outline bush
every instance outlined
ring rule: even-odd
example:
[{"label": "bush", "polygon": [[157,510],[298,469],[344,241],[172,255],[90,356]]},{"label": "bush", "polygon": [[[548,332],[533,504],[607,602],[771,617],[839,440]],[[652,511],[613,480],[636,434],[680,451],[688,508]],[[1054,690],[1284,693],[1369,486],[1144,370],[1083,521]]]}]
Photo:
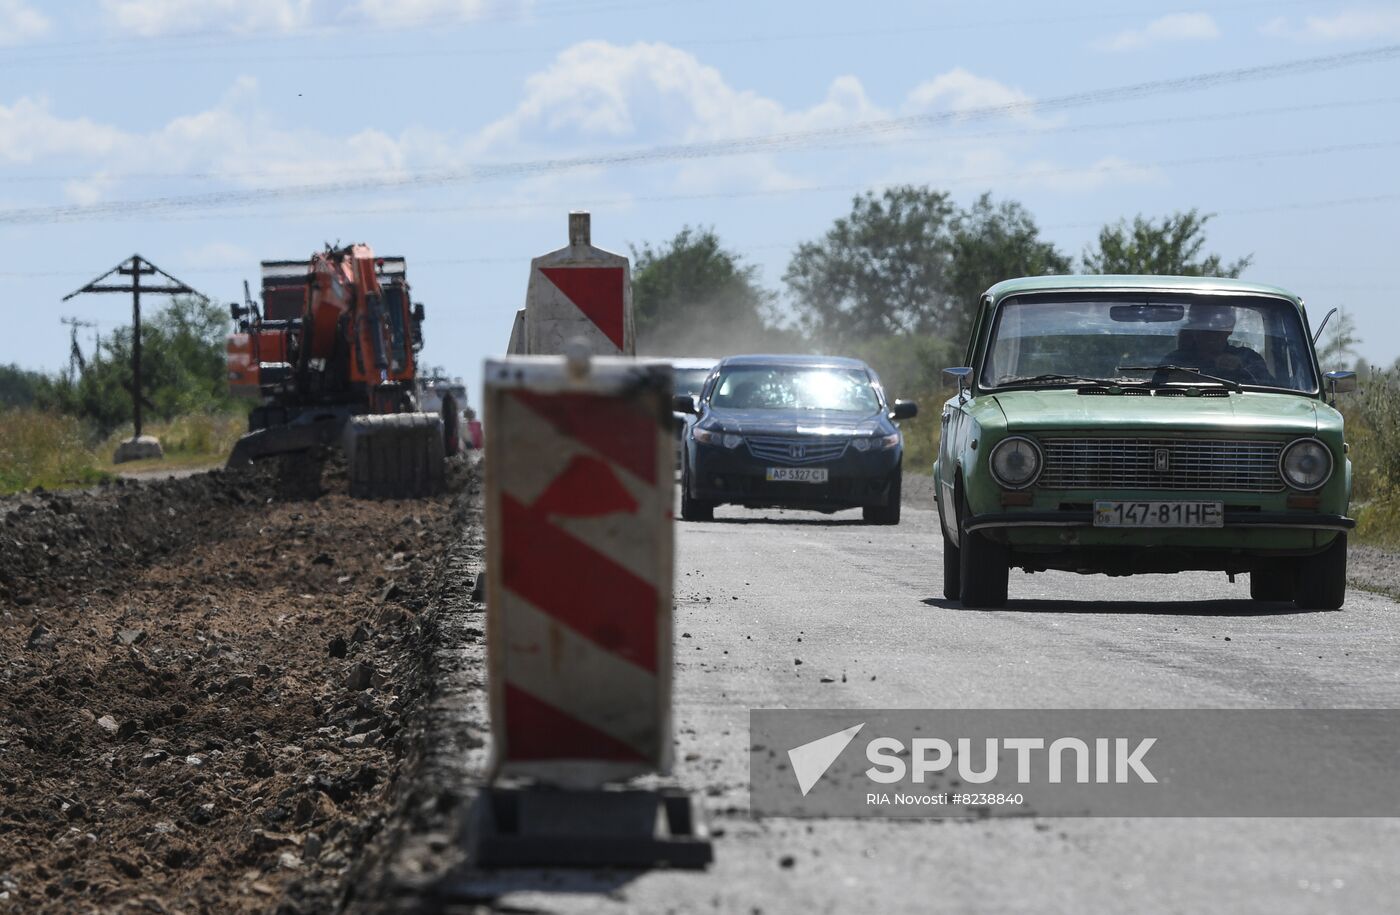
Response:
[{"label": "bush", "polygon": [[97,459],[87,439],[83,425],[72,417],[23,408],[0,411],[0,493],[9,493],[41,486],[48,488],[93,484],[108,476],[97,469]]},{"label": "bush", "polygon": [[1400,545],[1400,372],[1372,370],[1362,375],[1360,388],[1355,394],[1342,396],[1341,409],[1345,416],[1353,470],[1353,499],[1356,505],[1359,539],[1391,545]]}]

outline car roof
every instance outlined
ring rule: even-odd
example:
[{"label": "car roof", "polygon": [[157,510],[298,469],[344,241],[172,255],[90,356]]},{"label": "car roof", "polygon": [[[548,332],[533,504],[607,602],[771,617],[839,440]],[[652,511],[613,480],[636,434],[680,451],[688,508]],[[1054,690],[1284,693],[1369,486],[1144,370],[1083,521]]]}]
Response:
[{"label": "car roof", "polygon": [[1280,287],[1228,278],[1160,275],[1105,275],[1053,275],[1015,278],[999,282],[988,289],[986,294],[996,301],[1012,295],[1036,292],[1056,292],[1080,290],[1099,291],[1169,291],[1181,293],[1218,293],[1255,294],[1281,296],[1301,305],[1301,298]]},{"label": "car roof", "polygon": [[708,369],[713,367],[720,361],[718,357],[661,357],[649,357],[668,363],[675,369]]},{"label": "car roof", "polygon": [[868,369],[867,364],[858,358],[803,354],[746,354],[726,357],[719,362],[722,367],[751,365],[762,366],[836,367],[858,369]]}]

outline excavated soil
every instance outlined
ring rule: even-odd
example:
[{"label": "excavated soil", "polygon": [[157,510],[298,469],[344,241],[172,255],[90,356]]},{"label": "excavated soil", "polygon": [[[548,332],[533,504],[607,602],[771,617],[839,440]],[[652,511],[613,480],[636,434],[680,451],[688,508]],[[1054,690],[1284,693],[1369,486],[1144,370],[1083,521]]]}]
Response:
[{"label": "excavated soil", "polygon": [[288,492],[273,473],[208,473],[181,479],[116,485],[77,495],[35,494],[0,501],[0,911],[324,912],[339,907],[361,868],[360,859],[404,794],[399,783],[427,682],[422,665],[438,634],[432,617],[440,595],[469,588],[446,558],[472,520],[467,508],[476,484],[471,468],[455,466],[453,494],[425,500],[370,502],[346,498],[343,475],[329,474],[319,499]]}]

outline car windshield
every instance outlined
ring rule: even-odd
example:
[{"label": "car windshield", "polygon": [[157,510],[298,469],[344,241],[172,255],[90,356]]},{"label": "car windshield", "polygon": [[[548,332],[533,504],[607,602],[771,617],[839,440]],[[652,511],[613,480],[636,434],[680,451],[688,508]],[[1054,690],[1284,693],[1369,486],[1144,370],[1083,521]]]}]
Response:
[{"label": "car windshield", "polygon": [[867,372],[862,370],[821,367],[744,365],[726,368],[722,372],[710,401],[712,406],[725,409],[792,410],[821,410],[869,414],[879,410],[879,398]]},{"label": "car windshield", "polygon": [[712,369],[706,368],[697,368],[693,369],[675,369],[674,374],[674,393],[679,394],[698,394]]},{"label": "car windshield", "polygon": [[[992,388],[1018,384],[1079,384],[1095,379],[1123,382],[1184,383],[1233,383],[1314,393],[1319,389],[1299,311],[1288,301],[1266,297],[1178,296],[1147,296],[1139,295],[1044,296],[1007,299],[999,307],[980,377],[981,386]],[[1191,373],[1162,367],[1174,366],[1197,370]]]}]

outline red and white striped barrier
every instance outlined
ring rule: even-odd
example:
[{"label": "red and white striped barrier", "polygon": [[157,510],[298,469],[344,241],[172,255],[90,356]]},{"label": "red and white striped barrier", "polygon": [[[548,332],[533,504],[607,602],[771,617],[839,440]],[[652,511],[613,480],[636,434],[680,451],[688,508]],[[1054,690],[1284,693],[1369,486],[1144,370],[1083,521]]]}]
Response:
[{"label": "red and white striped barrier", "polygon": [[634,325],[631,301],[630,265],[626,257],[591,246],[590,214],[583,212],[569,213],[569,246],[532,259],[525,308],[517,313],[508,351],[513,354],[562,354],[566,344],[580,346],[593,355],[635,355]]},{"label": "red and white striped barrier", "polygon": [[488,646],[494,775],[525,776],[554,786],[589,787],[645,773],[669,771],[671,753],[673,449],[670,366],[627,359],[538,356],[488,361],[485,368],[486,474]]}]

